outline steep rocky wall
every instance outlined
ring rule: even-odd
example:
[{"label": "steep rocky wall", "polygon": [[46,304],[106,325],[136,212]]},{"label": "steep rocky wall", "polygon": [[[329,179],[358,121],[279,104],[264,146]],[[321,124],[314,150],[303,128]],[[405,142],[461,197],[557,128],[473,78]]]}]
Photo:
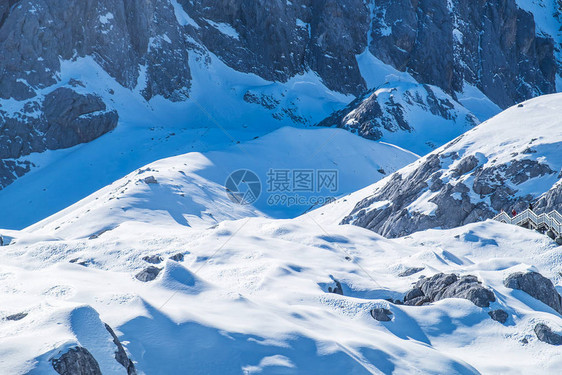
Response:
[{"label": "steep rocky wall", "polygon": [[[187,12],[195,21],[200,28],[194,28],[195,34],[209,50],[216,54],[230,66],[240,71],[254,73],[266,79],[276,81],[285,81],[289,78],[310,69],[318,73],[328,88],[337,91],[357,95],[367,88],[359,72],[355,56],[362,52],[366,45],[369,20],[368,10],[362,0],[297,0],[293,1],[269,0],[208,0],[192,1],[180,0]],[[233,28],[234,33],[224,32],[225,26]]]},{"label": "steep rocky wall", "polygon": [[[533,15],[518,8],[514,0],[451,0],[382,0],[374,7],[370,51],[384,62],[392,65],[400,70],[410,72],[418,81],[435,85],[452,94],[462,91],[464,81],[476,86],[493,101],[503,108],[538,95],[555,91],[556,60],[554,56],[554,41],[550,38],[537,36]],[[551,12],[556,17],[556,9]]]}]

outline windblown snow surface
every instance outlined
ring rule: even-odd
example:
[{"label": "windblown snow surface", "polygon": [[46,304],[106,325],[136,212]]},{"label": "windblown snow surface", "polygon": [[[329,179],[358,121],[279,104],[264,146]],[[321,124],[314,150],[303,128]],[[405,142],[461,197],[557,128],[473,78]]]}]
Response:
[{"label": "windblown snow surface", "polygon": [[[90,350],[107,373],[124,373],[107,349],[109,337],[100,334],[101,320],[114,328],[140,373],[151,374],[280,374],[333,374],[426,373],[443,374],[502,373],[557,373],[562,363],[561,349],[538,341],[532,329],[537,322],[545,322],[556,331],[562,330],[562,318],[552,310],[524,293],[504,288],[502,281],[511,272],[534,269],[560,283],[562,254],[548,237],[525,229],[489,221],[447,231],[429,231],[390,241],[360,227],[319,224],[310,214],[289,221],[255,217],[225,222],[206,228],[193,228],[171,223],[155,213],[152,222],[128,221],[94,238],[61,239],[54,231],[5,232],[13,244],[3,248],[0,270],[3,317],[22,312],[29,314],[19,321],[0,320],[0,373],[54,373],[49,360],[76,343]],[[422,274],[429,276],[439,272],[475,275],[496,294],[497,301],[488,308],[477,307],[467,300],[449,299],[418,308],[387,303],[386,298],[399,299]],[[157,266],[163,268],[156,280],[144,284],[133,276],[148,265],[142,258],[147,255],[159,255],[165,260]],[[394,319],[386,323],[374,321],[368,312],[376,306],[391,309]],[[490,319],[487,312],[500,307],[510,314],[505,326]],[[342,283],[344,296],[326,292],[336,279]],[[405,278],[397,274],[413,266],[425,268],[422,272]],[[179,252],[185,260],[177,262],[166,258]]]},{"label": "windblown snow surface", "polygon": [[[248,168],[261,175],[273,160],[284,160],[282,168],[296,168],[323,143],[334,140],[319,159],[311,158],[310,168],[323,168],[337,164],[344,178],[357,181],[363,172],[371,179],[381,178],[378,168],[395,170],[413,155],[391,146],[367,141],[338,129],[299,130],[287,127],[262,138],[221,151],[187,154],[162,160],[141,168],[57,214],[21,231],[2,231],[6,242],[0,260],[0,373],[56,374],[50,361],[77,344],[91,352],[104,374],[126,374],[126,369],[115,361],[111,337],[104,330],[103,322],[112,326],[140,374],[394,374],[558,373],[562,365],[561,348],[538,341],[533,329],[537,323],[545,323],[556,332],[562,332],[562,316],[525,293],[504,287],[503,280],[512,272],[534,270],[551,279],[560,291],[562,279],[562,252],[552,240],[539,233],[489,220],[449,230],[428,230],[391,241],[363,228],[339,224],[337,217],[371,186],[327,206],[292,219],[272,219],[277,209],[259,201],[253,206],[241,206],[229,201],[223,189],[223,169]],[[430,276],[440,272],[473,275],[494,292],[497,300],[484,309],[465,299],[446,299],[423,306],[404,306],[387,301],[401,299],[421,275]],[[162,261],[154,266],[162,269],[154,281],[142,282],[134,276],[150,265],[143,257],[160,256]],[[370,310],[379,306],[392,311],[392,321],[382,323],[371,318]],[[505,325],[492,320],[487,312],[503,308],[509,316]],[[413,266],[424,270],[403,278],[398,275]],[[343,295],[328,292],[338,280],[342,285]],[[273,149],[274,140],[287,146],[282,151]],[[28,314],[19,320],[5,319],[19,313]],[[358,159],[354,151],[365,156]]]}]

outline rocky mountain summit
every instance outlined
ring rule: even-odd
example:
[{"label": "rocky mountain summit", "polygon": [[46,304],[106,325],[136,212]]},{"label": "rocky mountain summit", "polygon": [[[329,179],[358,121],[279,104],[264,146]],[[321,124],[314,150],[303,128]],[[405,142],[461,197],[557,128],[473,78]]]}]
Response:
[{"label": "rocky mountain summit", "polygon": [[[347,94],[350,98],[371,96],[364,94],[387,82],[390,87],[399,87],[400,77],[392,74],[373,79],[373,71],[379,71],[381,66],[410,76],[410,83],[421,85],[416,90],[428,90],[429,84],[442,90],[435,102],[435,87],[421,100],[414,100],[414,106],[424,105],[432,115],[462,123],[460,129],[473,109],[465,95],[466,87],[474,88],[481,98],[502,107],[542,94],[554,92],[558,65],[559,39],[555,25],[559,25],[557,4],[550,1],[535,1],[530,9],[521,9],[515,0],[478,1],[446,0],[399,1],[327,0],[264,1],[220,0],[138,2],[123,0],[82,1],[68,5],[52,0],[9,0],[0,4],[0,72],[0,189],[29,170],[32,164],[21,156],[50,149],[59,149],[90,141],[114,128],[128,102],[142,100],[156,113],[161,106],[153,104],[155,99],[175,103],[188,101],[198,78],[193,72],[195,62],[204,62],[211,73],[217,69],[208,63],[215,56],[232,71],[247,74],[248,87],[255,75],[268,82],[285,83],[297,76],[310,73],[320,79],[326,92]],[[301,97],[281,105],[286,93],[255,93],[243,89],[244,101],[271,110],[272,122],[283,118],[300,125],[321,119],[308,119],[298,112],[308,104]],[[358,130],[359,134],[372,138],[379,136],[378,111],[371,111],[354,126],[344,122],[327,124]],[[400,103],[389,116],[383,116],[384,128],[408,133],[412,124],[405,126]],[[125,90],[123,96],[98,83],[101,73]],[[463,132],[458,130],[438,140],[438,146]],[[92,66],[101,69],[92,77],[84,74],[84,69],[92,70]],[[450,109],[462,104],[468,107],[451,116]],[[77,73],[76,65],[84,61],[92,64]]]},{"label": "rocky mountain summit", "polygon": [[343,109],[335,112],[317,125],[322,126],[336,126],[350,131],[371,140],[382,140],[399,144],[405,143],[404,138],[411,138],[407,143],[410,150],[421,154],[425,154],[475,126],[481,122],[473,114],[451,97],[435,86],[415,84],[385,84],[383,87],[371,90],[356,99]]},{"label": "rocky mountain summit", "polygon": [[560,198],[560,183],[562,164],[559,156],[562,151],[562,135],[557,114],[560,109],[560,94],[532,100],[514,107],[475,128],[368,189],[371,193],[359,199],[353,209],[342,221],[370,229],[389,237],[399,237],[430,228],[450,228],[490,218],[502,210],[511,213],[512,209],[521,212],[531,203],[535,203],[535,211],[541,212],[556,208]]}]

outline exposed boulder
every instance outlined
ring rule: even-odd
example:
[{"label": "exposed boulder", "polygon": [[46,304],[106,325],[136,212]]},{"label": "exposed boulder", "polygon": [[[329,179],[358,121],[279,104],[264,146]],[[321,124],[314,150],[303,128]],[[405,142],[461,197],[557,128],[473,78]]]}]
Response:
[{"label": "exposed boulder", "polygon": [[520,272],[514,273],[508,276],[504,281],[504,285],[509,288],[514,289],[521,290],[538,300],[549,306],[562,315],[562,298],[550,280],[539,273],[532,271],[524,273]]},{"label": "exposed boulder", "polygon": [[328,291],[329,293],[333,293],[341,295],[343,295],[343,289],[341,284],[338,280],[334,280],[334,281],[336,285],[334,288],[330,287],[328,287]]},{"label": "exposed boulder", "polygon": [[148,263],[154,264],[158,264],[162,262],[163,260],[163,258],[161,256],[157,255],[152,255],[148,256],[145,256],[141,259],[144,261]]},{"label": "exposed boulder", "polygon": [[410,267],[398,274],[398,277],[407,277],[420,272],[424,270],[426,268],[422,267]]},{"label": "exposed boulder", "polygon": [[405,299],[403,303],[404,305],[413,306],[422,306],[426,304],[430,303],[433,301],[428,297],[423,295],[407,300]]},{"label": "exposed boulder", "polygon": [[153,176],[149,176],[141,180],[147,184],[156,184],[158,183],[155,177]]},{"label": "exposed boulder", "polygon": [[27,313],[23,312],[19,313],[13,314],[12,315],[8,315],[5,319],[7,320],[16,321],[21,320],[27,316]]},{"label": "exposed boulder", "polygon": [[17,321],[21,320],[27,316],[28,314],[29,313],[21,312],[19,313],[18,313],[7,316],[6,317],[5,319],[11,321]]},{"label": "exposed boulder", "polygon": [[492,319],[501,323],[502,324],[504,324],[507,320],[509,316],[508,313],[503,310],[499,309],[497,310],[489,311],[488,314]]},{"label": "exposed boulder", "polygon": [[80,346],[76,346],[69,349],[58,358],[50,360],[55,371],[62,375],[102,375],[98,362],[86,348]]},{"label": "exposed boulder", "polygon": [[535,326],[534,330],[537,337],[540,341],[547,343],[551,345],[562,345],[562,335],[553,332],[551,328],[544,324],[540,323]]},{"label": "exposed boulder", "polygon": [[417,282],[415,288],[406,293],[403,304],[419,306],[425,303],[437,301],[448,298],[461,298],[469,300],[479,307],[489,307],[490,303],[496,300],[494,293],[482,285],[475,276],[470,275],[459,277],[454,274],[445,274],[441,273],[428,278],[423,278]]},{"label": "exposed boulder", "polygon": [[180,262],[184,261],[184,254],[182,253],[178,253],[168,258],[171,260],[178,262]]},{"label": "exposed boulder", "polygon": [[408,301],[413,300],[419,297],[423,297],[424,295],[423,291],[419,288],[414,288],[409,291],[406,294],[404,298],[405,301]]},{"label": "exposed boulder", "polygon": [[160,268],[153,266],[149,266],[141,271],[135,275],[135,278],[139,280],[139,281],[146,282],[153,281],[157,277],[161,270]]},{"label": "exposed boulder", "polygon": [[392,315],[393,315],[391,311],[385,308],[375,308],[370,311],[371,316],[375,319],[375,320],[383,322],[387,322],[392,320]]}]

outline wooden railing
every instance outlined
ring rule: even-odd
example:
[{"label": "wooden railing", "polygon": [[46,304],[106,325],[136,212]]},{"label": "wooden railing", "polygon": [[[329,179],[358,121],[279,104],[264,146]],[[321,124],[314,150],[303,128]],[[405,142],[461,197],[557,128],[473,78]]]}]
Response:
[{"label": "wooden railing", "polygon": [[524,226],[526,225],[533,229],[543,229],[552,231],[555,237],[562,237],[562,215],[555,210],[548,213],[544,213],[537,215],[533,210],[528,209],[513,217],[503,211],[494,218],[494,220],[506,223],[520,226]]}]

